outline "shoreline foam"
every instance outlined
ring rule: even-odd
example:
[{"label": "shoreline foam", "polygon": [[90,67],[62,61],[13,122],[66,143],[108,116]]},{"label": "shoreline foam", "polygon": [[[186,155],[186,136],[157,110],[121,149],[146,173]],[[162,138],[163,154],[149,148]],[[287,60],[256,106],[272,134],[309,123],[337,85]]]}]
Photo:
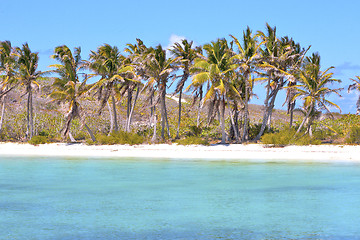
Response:
[{"label": "shoreline foam", "polygon": [[162,144],[148,145],[136,145],[132,146],[126,145],[96,145],[74,144],[59,143],[45,144],[34,146],[29,144],[9,143],[0,143],[0,156],[15,157],[15,156],[48,157],[96,157],[119,158],[143,158],[154,159],[158,158],[167,159],[197,160],[216,161],[247,162],[355,162],[360,163],[360,146],[338,145],[323,145],[301,146],[288,146],[281,148],[268,148],[260,144],[237,145],[239,144],[224,145],[202,146],[193,145],[187,146]]}]

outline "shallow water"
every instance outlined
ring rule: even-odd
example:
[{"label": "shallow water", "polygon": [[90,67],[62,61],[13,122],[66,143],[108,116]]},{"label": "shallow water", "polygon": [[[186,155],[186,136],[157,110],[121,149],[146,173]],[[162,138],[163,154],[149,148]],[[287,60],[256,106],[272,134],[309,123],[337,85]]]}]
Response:
[{"label": "shallow water", "polygon": [[168,239],[360,239],[360,165],[352,164],[321,164],[241,163],[186,161],[143,161],[138,159],[106,160],[102,159],[36,158],[1,158],[0,163],[0,239]]}]

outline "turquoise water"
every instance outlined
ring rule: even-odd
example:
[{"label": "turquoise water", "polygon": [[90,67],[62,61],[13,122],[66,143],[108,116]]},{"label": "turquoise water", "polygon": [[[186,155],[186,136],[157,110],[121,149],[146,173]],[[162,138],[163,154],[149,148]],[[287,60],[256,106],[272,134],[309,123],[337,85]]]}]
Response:
[{"label": "turquoise water", "polygon": [[114,160],[94,159],[26,158],[1,158],[0,163],[0,239],[176,239],[360,239],[360,165],[350,164],[320,164],[242,163],[184,161],[144,161],[136,159]]}]

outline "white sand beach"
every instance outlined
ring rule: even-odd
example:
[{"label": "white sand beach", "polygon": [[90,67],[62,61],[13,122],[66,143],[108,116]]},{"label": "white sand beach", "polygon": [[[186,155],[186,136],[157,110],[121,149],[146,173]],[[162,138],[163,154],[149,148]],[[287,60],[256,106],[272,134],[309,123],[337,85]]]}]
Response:
[{"label": "white sand beach", "polygon": [[191,146],[182,146],[173,144],[139,145],[132,146],[126,145],[111,145],[91,146],[83,144],[73,144],[59,143],[45,144],[34,146],[29,144],[9,143],[0,143],[0,158],[7,156],[26,156],[53,157],[57,156],[72,157],[96,157],[119,158],[126,158],[124,157],[154,159],[163,158],[171,160],[195,160],[218,161],[243,162],[360,162],[360,146],[336,145],[298,146],[289,146],[281,148],[269,148],[259,144],[237,145]]}]

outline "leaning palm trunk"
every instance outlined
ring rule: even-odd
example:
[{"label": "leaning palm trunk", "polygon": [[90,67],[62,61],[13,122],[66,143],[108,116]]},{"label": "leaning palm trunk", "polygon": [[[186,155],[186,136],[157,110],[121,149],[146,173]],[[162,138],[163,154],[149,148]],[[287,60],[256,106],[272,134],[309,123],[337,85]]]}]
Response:
[{"label": "leaning palm trunk", "polygon": [[69,130],[70,132],[70,127],[73,119],[78,115],[78,107],[76,101],[72,106],[70,110],[66,116],[66,118],[64,126],[61,131],[62,136],[64,137],[68,136]]},{"label": "leaning palm trunk", "polygon": [[71,142],[76,142],[76,140],[73,136],[69,130],[68,135],[69,137]]},{"label": "leaning palm trunk", "polygon": [[309,117],[311,112],[311,108],[309,108],[309,109],[306,114],[306,115],[300,125],[297,131],[296,130],[296,134],[300,133],[300,132],[304,125],[307,121]]},{"label": "leaning palm trunk", "polygon": [[277,94],[279,91],[282,85],[283,84],[279,84],[270,94],[270,80],[268,83],[266,98],[264,103],[265,107],[263,119],[260,131],[258,134],[255,139],[256,141],[260,139],[263,134],[265,130],[265,128],[269,123],[269,118],[271,118],[272,112],[275,105],[275,101]]},{"label": "leaning palm trunk", "polygon": [[139,86],[138,84],[136,93],[135,98],[132,105],[129,116],[127,120],[126,126],[126,130],[127,132],[130,131],[131,123],[132,118],[136,103],[139,95],[140,89],[140,84]]},{"label": "leaning palm trunk", "polygon": [[97,141],[96,140],[96,139],[90,128],[88,127],[86,123],[85,122],[84,126],[89,134],[93,142]]},{"label": "leaning palm trunk", "polygon": [[96,140],[96,139],[90,128],[87,125],[84,120],[80,117],[79,108],[78,104],[75,102],[74,102],[68,114],[67,113],[65,124],[61,132],[63,136],[64,137],[69,136],[72,142],[74,138],[69,134],[72,121],[74,119],[77,117],[79,117],[90,136],[93,142],[97,141]]}]

